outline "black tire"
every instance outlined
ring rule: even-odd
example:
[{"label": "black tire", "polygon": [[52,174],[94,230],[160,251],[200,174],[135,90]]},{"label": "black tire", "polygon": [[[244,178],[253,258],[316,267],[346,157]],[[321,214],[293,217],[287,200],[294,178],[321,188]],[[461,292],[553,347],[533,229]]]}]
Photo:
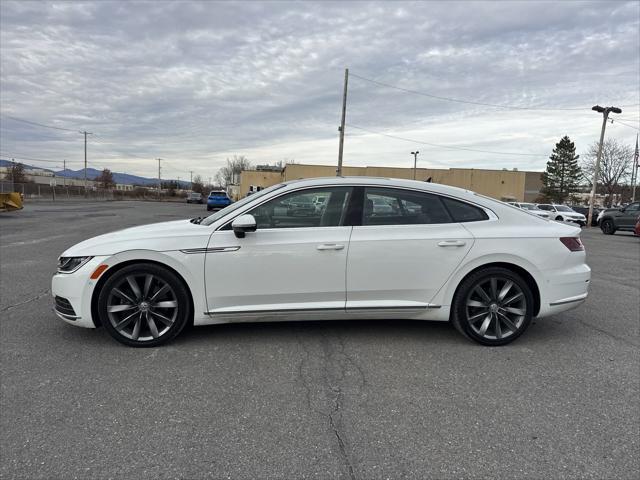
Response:
[{"label": "black tire", "polygon": [[[159,265],[147,263],[140,263],[127,266],[113,274],[103,285],[98,298],[98,311],[102,325],[114,339],[128,346],[141,347],[154,347],[165,343],[176,337],[189,322],[192,315],[188,291],[181,280],[171,271]],[[137,288],[132,287],[131,280],[136,284]]]},{"label": "black tire", "polygon": [[[533,317],[534,299],[531,290],[521,276],[508,269],[497,267],[490,267],[473,273],[464,279],[458,288],[453,300],[451,315],[451,321],[455,328],[468,338],[483,345],[492,346],[499,346],[508,344],[520,336],[529,326]],[[479,286],[489,297],[491,301],[485,301],[477,289]],[[501,301],[499,298],[504,288],[506,290]],[[486,307],[475,306],[475,304],[486,303]],[[494,290],[492,278],[497,282]],[[488,284],[489,290],[484,290]]]},{"label": "black tire", "polygon": [[558,221],[564,221],[563,217],[561,216],[557,216],[556,219]]},{"label": "black tire", "polygon": [[605,219],[601,221],[601,225],[600,226],[603,233],[607,235],[612,235],[614,234],[616,230],[614,226],[613,221],[609,219]]}]

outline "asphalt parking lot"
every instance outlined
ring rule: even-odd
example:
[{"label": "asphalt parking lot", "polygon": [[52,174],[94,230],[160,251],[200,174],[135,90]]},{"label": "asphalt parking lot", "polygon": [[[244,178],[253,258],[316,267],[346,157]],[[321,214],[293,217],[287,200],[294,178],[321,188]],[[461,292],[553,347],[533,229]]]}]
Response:
[{"label": "asphalt parking lot", "polygon": [[69,246],[88,237],[129,226],[207,214],[202,205],[132,202],[30,204],[21,212],[0,215],[0,321],[1,371],[0,478],[360,478],[638,478],[640,467],[640,239],[624,233],[606,237],[596,228],[582,233],[593,272],[590,297],[580,308],[535,323],[518,341],[504,348],[487,348],[470,343],[447,324],[389,321],[225,325],[195,328],[163,348],[131,349],[114,342],[105,331],[80,329],[65,324],[53,314],[49,286],[58,255]]}]

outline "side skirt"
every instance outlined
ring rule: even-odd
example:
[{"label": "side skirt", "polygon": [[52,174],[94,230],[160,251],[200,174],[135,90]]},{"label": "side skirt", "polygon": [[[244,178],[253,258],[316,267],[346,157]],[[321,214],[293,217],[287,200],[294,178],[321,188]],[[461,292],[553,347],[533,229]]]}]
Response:
[{"label": "side skirt", "polygon": [[427,308],[402,307],[398,308],[361,308],[348,310],[344,309],[319,309],[252,311],[218,314],[206,313],[204,317],[195,321],[194,325],[202,325],[232,323],[275,322],[306,321],[347,320],[359,320],[394,319],[444,321],[449,321],[449,306],[438,306],[434,305]]}]

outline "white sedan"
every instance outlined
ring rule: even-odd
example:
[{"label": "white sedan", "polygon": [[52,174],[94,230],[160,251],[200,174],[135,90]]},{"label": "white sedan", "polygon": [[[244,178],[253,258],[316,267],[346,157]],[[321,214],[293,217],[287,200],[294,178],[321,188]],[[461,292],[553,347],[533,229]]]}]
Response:
[{"label": "white sedan", "polygon": [[[459,188],[407,180],[354,177],[291,181],[265,189],[204,219],[179,220],[131,228],[91,238],[64,251],[52,283],[56,314],[70,324],[88,328],[102,326],[117,340],[130,346],[155,346],[174,338],[190,323],[197,325],[237,322],[348,319],[408,319],[449,321],[466,336],[484,345],[502,345],[511,342],[524,332],[533,318],[551,315],[577,306],[587,298],[590,275],[578,227],[543,220],[501,202]],[[308,196],[325,196],[325,208],[308,215],[292,215],[286,206]],[[397,208],[382,211],[373,207],[381,199]]]}]

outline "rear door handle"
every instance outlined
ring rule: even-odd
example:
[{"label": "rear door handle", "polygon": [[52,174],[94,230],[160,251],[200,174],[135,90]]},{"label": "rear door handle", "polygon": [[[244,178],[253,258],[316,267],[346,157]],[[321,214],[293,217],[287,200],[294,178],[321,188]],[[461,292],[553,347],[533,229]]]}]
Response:
[{"label": "rear door handle", "polygon": [[466,242],[459,240],[446,240],[438,242],[438,246],[443,247],[461,247],[467,244],[466,243]]},{"label": "rear door handle", "polygon": [[340,250],[344,249],[344,245],[342,244],[321,244],[316,247],[318,251],[333,250]]}]

